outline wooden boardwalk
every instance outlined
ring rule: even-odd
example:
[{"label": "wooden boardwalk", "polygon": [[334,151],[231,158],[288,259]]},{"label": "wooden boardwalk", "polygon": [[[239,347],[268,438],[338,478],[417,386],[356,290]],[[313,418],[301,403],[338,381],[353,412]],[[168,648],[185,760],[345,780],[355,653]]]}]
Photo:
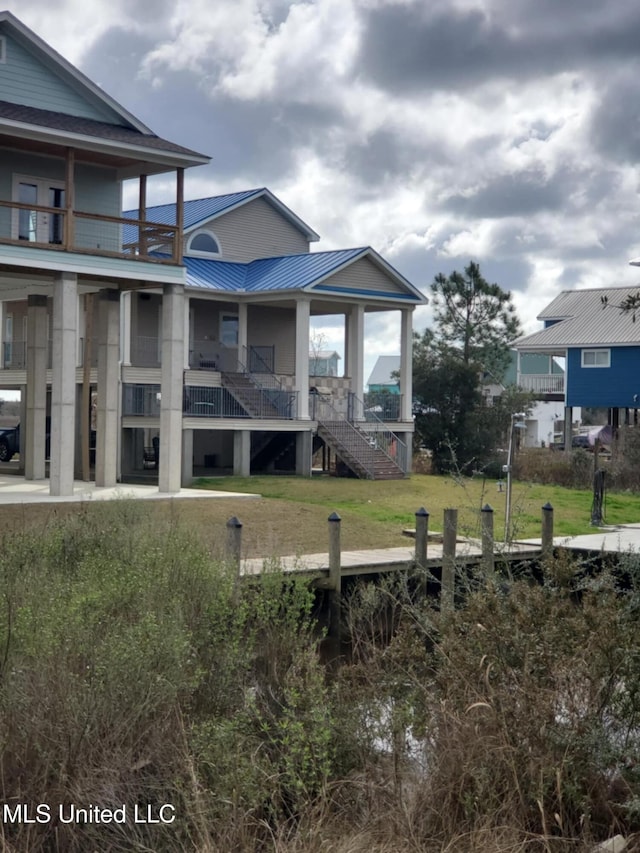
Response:
[{"label": "wooden boardwalk", "polygon": [[[553,537],[554,549],[564,549],[580,554],[640,552],[640,524],[631,524],[612,528],[600,529],[593,533],[571,537]],[[415,549],[409,545],[395,548],[367,550],[343,551],[340,558],[340,573],[342,577],[370,575],[412,568],[416,564]],[[240,575],[247,576],[259,574],[270,568],[287,573],[305,574],[318,577],[329,576],[329,553],[325,552],[268,559],[256,558],[240,560]],[[533,538],[512,543],[509,547],[497,542],[495,546],[495,563],[539,559],[541,552],[541,540]],[[458,539],[456,544],[455,561],[459,566],[479,564],[483,555],[480,540]],[[443,561],[443,545],[441,541],[428,542],[426,569],[441,569]]]},{"label": "wooden boardwalk", "polygon": [[[340,565],[342,577],[359,576],[389,572],[415,567],[415,551],[413,547],[404,546],[393,548],[368,550],[346,551],[341,553]],[[284,572],[329,577],[329,553],[321,553],[282,557],[278,559],[268,560],[257,558],[241,560],[240,575],[245,576],[257,575],[270,568]],[[541,551],[540,545],[515,543],[508,548],[496,548],[496,562],[504,561],[511,562],[538,558]],[[475,564],[480,562],[482,554],[481,544],[474,540],[458,540],[455,557],[456,564],[463,565]],[[426,568],[437,569],[441,567],[443,562],[443,546],[441,542],[430,543],[428,547]]]}]

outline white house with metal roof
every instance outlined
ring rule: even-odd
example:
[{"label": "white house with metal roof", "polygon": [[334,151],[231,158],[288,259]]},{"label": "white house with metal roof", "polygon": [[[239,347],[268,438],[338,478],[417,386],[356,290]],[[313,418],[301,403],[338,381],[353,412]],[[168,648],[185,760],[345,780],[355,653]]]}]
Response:
[{"label": "white house with metal roof", "polygon": [[[28,479],[46,477],[46,449],[50,442],[50,493],[72,494],[74,472],[90,478],[90,439],[95,433],[95,480],[101,486],[136,476],[149,462],[148,444],[156,438],[159,489],[171,493],[190,481],[194,472],[292,469],[309,474],[313,449],[321,444],[360,476],[386,476],[407,471],[411,431],[411,311],[426,299],[371,247],[310,253],[318,235],[265,187],[192,201],[183,200],[183,169],[207,163],[210,158],[158,137],[6,11],[0,14],[0,353],[0,388],[22,391],[20,465]],[[378,424],[363,397],[364,316],[377,311],[401,312],[401,405],[393,424]],[[344,329],[344,375],[327,378],[320,395],[309,384],[309,331],[312,316],[339,315]],[[147,176],[164,173],[175,174],[175,200],[150,208],[146,202]],[[138,181],[138,208],[121,212],[123,180]]]},{"label": "white house with metal roof", "polygon": [[[564,397],[566,433],[570,430],[573,408],[585,406],[609,409],[609,421],[615,428],[623,419],[626,423],[637,422],[637,411],[640,406],[640,328],[632,313],[622,311],[621,306],[629,297],[638,294],[639,287],[614,287],[584,290],[563,291],[537,316],[546,326],[540,331],[520,338],[514,345],[518,353],[539,353],[564,358],[565,374],[532,375],[518,372],[518,385],[540,393],[551,392]],[[570,446],[566,436],[564,446]]]}]

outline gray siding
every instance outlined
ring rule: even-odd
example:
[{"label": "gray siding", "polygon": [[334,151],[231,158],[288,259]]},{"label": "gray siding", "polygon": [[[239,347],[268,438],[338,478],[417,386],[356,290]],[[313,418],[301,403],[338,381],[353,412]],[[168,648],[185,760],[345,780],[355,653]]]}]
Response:
[{"label": "gray siding", "polygon": [[246,262],[259,258],[290,254],[301,254],[309,251],[309,245],[304,235],[261,197],[215,219],[211,224],[210,229],[217,237],[221,248],[222,256],[225,260]]},{"label": "gray siding", "polygon": [[293,374],[295,369],[295,311],[291,309],[281,309],[262,306],[249,306],[248,313],[248,344],[255,346],[274,346],[275,363],[274,367],[277,374]]},{"label": "gray siding", "polygon": [[407,292],[367,258],[363,258],[341,271],[323,281],[323,285],[329,285],[361,291],[371,291],[375,293],[403,294]]},{"label": "gray siding", "polygon": [[6,61],[0,65],[0,99],[10,102],[36,108],[57,111],[65,114],[117,124],[122,122],[117,119],[116,114],[105,106],[103,108],[86,100],[73,86],[63,80],[35,56],[12,38],[0,26],[0,34],[6,38]]}]

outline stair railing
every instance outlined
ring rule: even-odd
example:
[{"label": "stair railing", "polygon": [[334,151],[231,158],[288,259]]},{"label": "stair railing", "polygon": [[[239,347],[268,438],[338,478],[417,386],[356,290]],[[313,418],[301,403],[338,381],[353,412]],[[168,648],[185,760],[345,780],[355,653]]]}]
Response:
[{"label": "stair railing", "polygon": [[360,465],[368,478],[373,479],[375,475],[375,460],[376,450],[375,443],[363,431],[359,429],[350,421],[346,412],[338,410],[334,405],[330,396],[316,392],[310,394],[310,407],[311,419],[316,421],[330,433],[342,447],[346,455],[351,455],[356,462]]},{"label": "stair railing", "polygon": [[[294,420],[297,416],[297,392],[285,389],[282,383],[274,373],[268,369],[258,378],[255,373],[249,370],[245,360],[241,360],[236,349],[220,344],[220,370],[228,386],[234,387],[233,374],[245,376],[251,383],[257,393],[252,396],[259,398],[254,401],[261,413],[258,417],[268,417],[268,408],[275,409],[278,417]],[[242,347],[241,353],[246,356],[246,348]]]},{"label": "stair railing", "polygon": [[409,459],[406,443],[400,439],[398,435],[391,430],[387,426],[378,416],[371,407],[367,408],[366,404],[350,391],[348,395],[348,419],[353,422],[363,421],[372,426],[365,431],[367,435],[372,436],[375,446],[380,450],[406,474],[408,470],[408,463]]}]

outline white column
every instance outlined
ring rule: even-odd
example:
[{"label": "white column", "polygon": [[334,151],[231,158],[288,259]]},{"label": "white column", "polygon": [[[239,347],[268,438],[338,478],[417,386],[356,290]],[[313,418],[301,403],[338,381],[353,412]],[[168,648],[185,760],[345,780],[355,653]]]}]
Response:
[{"label": "white column", "polygon": [[[347,317],[347,350],[348,370],[351,381],[350,385],[351,390],[358,400],[362,401],[364,394],[364,305],[353,305]],[[358,403],[354,408],[354,417],[359,420],[364,416]]]},{"label": "white column", "polygon": [[310,477],[312,473],[312,451],[313,437],[310,431],[296,433],[296,474],[300,476]]},{"label": "white column", "polygon": [[183,334],[184,344],[184,369],[190,369],[190,351],[191,345],[190,322],[190,301],[188,296],[185,296],[184,319],[184,330]]},{"label": "white column", "polygon": [[45,462],[46,450],[46,375],[48,352],[48,328],[47,297],[40,295],[30,295],[28,299],[27,334],[27,366],[26,411],[24,440],[25,462],[25,479],[30,480],[44,479],[46,472]]},{"label": "white column", "polygon": [[184,329],[184,285],[165,285],[162,304],[162,351],[161,374],[160,439],[159,470],[159,492],[176,492],[180,491],[182,464],[182,424]]},{"label": "white column", "polygon": [[310,300],[299,300],[296,304],[296,332],[295,355],[295,370],[294,387],[298,394],[298,419],[309,419],[309,353],[310,331]]},{"label": "white column", "polygon": [[120,344],[121,350],[120,354],[123,365],[131,365],[131,322],[132,300],[132,291],[127,291],[122,294],[121,298],[122,302],[120,316]]},{"label": "white column", "polygon": [[401,309],[400,376],[401,409],[400,416],[401,421],[412,421],[412,347],[413,339],[412,314],[414,309]]},{"label": "white column", "polygon": [[233,452],[233,472],[234,476],[239,476],[246,477],[250,476],[251,448],[251,433],[247,430],[235,430],[233,436],[234,441]]},{"label": "white column", "polygon": [[69,273],[57,274],[54,284],[53,311],[51,427],[50,452],[50,495],[67,496],[73,493],[75,427],[75,416],[78,294],[77,289],[77,275]]},{"label": "white column", "polygon": [[250,363],[248,348],[248,306],[244,301],[238,304],[238,359],[245,364],[246,368],[250,370]]},{"label": "white column", "polygon": [[112,486],[116,484],[118,471],[119,424],[118,414],[120,387],[119,363],[120,293],[115,289],[101,290],[99,307],[96,439],[95,480],[97,486]]}]

